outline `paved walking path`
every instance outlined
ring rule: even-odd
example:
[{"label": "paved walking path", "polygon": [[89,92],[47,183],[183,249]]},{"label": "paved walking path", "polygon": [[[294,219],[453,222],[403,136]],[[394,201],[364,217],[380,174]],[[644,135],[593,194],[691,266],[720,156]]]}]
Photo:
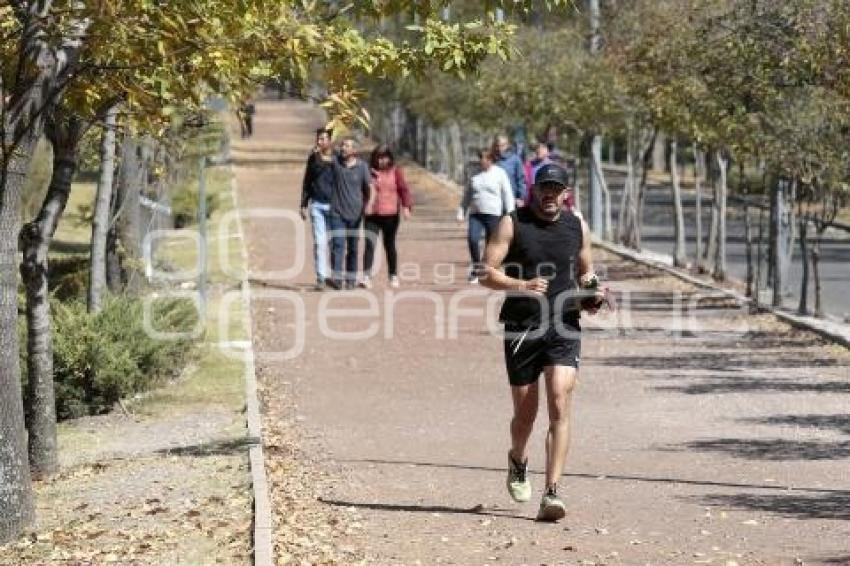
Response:
[{"label": "paved walking path", "polygon": [[[417,203],[414,220],[400,228],[400,262],[409,262],[401,292],[391,293],[380,275],[374,291],[314,293],[309,231],[295,220],[303,165],[286,156],[306,155],[322,116],[309,106],[294,102],[259,103],[254,139],[236,144],[242,158],[236,172],[254,282],[254,339],[265,414],[267,462],[275,502],[279,559],[308,554],[315,545],[326,559],[338,549],[341,562],[364,556],[368,563],[393,564],[747,564],[850,563],[850,358],[845,350],[776,322],[771,316],[749,316],[728,299],[705,297],[687,284],[611,256],[598,256],[599,270],[607,273],[626,307],[617,315],[586,319],[580,385],[575,395],[573,445],[562,487],[569,509],[566,520],[554,526],[533,522],[541,481],[545,414],[542,410],[532,442],[531,466],[537,495],[530,504],[515,505],[503,490],[510,404],[499,339],[486,332],[487,292],[465,284],[465,228],[454,221],[452,196],[419,172],[408,170]],[[282,274],[301,253],[306,257],[305,269]],[[304,350],[291,360],[273,354],[300,347]],[[357,309],[358,318],[339,317],[339,308]],[[332,331],[363,334],[357,340],[331,335]],[[675,305],[686,305],[687,316],[676,317]],[[267,154],[283,155],[276,166]],[[265,209],[265,219],[248,210]]]}]

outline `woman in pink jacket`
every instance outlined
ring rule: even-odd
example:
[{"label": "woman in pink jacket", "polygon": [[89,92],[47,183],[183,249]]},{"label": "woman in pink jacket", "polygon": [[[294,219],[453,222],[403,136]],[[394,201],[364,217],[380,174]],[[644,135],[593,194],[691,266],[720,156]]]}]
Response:
[{"label": "woman in pink jacket", "polygon": [[387,259],[390,286],[398,288],[396,236],[402,214],[406,220],[411,216],[412,197],[401,169],[395,163],[393,153],[386,144],[379,144],[372,153],[370,163],[372,170],[373,195],[365,210],[365,219],[366,241],[364,257],[364,278],[360,286],[371,289],[371,280],[375,249],[380,231]]}]

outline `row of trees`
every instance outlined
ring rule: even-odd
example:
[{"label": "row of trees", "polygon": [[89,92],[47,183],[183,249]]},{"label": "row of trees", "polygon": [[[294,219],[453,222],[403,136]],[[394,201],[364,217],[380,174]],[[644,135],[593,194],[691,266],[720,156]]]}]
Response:
[{"label": "row of trees", "polygon": [[[595,234],[640,249],[648,171],[655,155],[667,156],[671,178],[675,236],[674,262],[680,266],[691,265],[720,279],[726,278],[726,229],[728,188],[771,204],[768,268],[776,305],[781,303],[794,225],[814,223],[819,238],[834,215],[848,200],[849,73],[846,43],[850,20],[850,8],[839,0],[640,0],[633,2],[586,0],[558,17],[521,17],[518,44],[523,57],[505,61],[491,57],[471,81],[433,75],[427,89],[410,80],[375,92],[373,114],[392,117],[377,125],[386,135],[405,134],[397,116],[413,116],[408,129],[445,139],[451,152],[458,146],[452,139],[480,140],[499,130],[542,132],[555,128],[567,134],[571,149],[587,163],[589,221]],[[687,255],[679,169],[687,162],[694,166],[697,210],[697,252],[692,262]],[[602,162],[603,140],[618,142],[627,172],[616,221],[612,219],[612,207]],[[707,240],[703,232],[701,206],[706,185],[711,188],[711,206]],[[435,127],[432,133],[422,122]]]},{"label": "row of trees", "polygon": [[[514,27],[495,16],[500,9],[512,14],[530,9],[533,2],[484,1],[469,7],[470,18],[450,24],[437,17],[446,2],[320,2],[244,0],[202,0],[168,3],[133,0],[109,3],[98,0],[8,0],[0,4],[0,258],[0,543],[16,535],[33,517],[31,474],[50,474],[56,467],[55,414],[53,399],[51,325],[47,282],[49,244],[66,204],[79,163],[81,142],[91,128],[101,127],[101,173],[93,209],[89,307],[95,311],[102,302],[102,290],[107,279],[111,220],[117,203],[138,197],[139,161],[157,151],[142,141],[148,136],[159,139],[176,123],[199,115],[203,100],[215,92],[237,100],[272,75],[303,85],[307,76],[319,69],[329,92],[325,104],[337,122],[364,119],[357,102],[362,93],[356,80],[363,76],[413,76],[435,70],[460,74],[471,72],[487,55],[510,56]],[[21,229],[20,205],[36,144],[45,135],[53,149],[53,172],[39,213]],[[16,330],[19,250],[24,252],[20,268],[27,304],[28,423],[25,433]],[[384,21],[415,16],[418,24],[392,36],[380,32]],[[119,183],[114,183],[116,136],[121,136]],[[551,5],[566,5],[564,0],[553,0]],[[129,195],[115,195],[116,190],[129,191]]]}]

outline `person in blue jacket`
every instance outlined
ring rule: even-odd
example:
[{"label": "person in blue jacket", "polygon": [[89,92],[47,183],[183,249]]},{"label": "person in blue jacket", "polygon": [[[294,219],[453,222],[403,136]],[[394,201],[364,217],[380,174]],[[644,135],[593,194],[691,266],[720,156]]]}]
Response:
[{"label": "person in blue jacket", "polygon": [[512,150],[509,139],[506,135],[499,135],[494,139],[493,148],[494,154],[496,159],[495,164],[502,168],[507,174],[510,181],[513,193],[517,206],[522,206],[526,199],[526,183],[524,166],[519,156]]}]

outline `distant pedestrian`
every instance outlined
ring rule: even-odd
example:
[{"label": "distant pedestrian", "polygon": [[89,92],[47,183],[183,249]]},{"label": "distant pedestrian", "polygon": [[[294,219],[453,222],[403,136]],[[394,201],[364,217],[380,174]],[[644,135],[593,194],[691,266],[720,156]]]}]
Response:
[{"label": "distant pedestrian", "polygon": [[331,234],[331,260],[333,268],[331,286],[338,289],[355,287],[358,273],[358,246],[364,209],[371,197],[371,174],[368,165],[358,157],[356,140],[348,136],[342,141],[339,159],[334,161],[334,167],[336,174],[336,181],[331,200],[330,220]]},{"label": "distant pedestrian", "polygon": [[330,226],[331,201],[336,183],[336,173],[334,167],[335,157],[332,142],[332,130],[320,127],[316,132],[316,145],[308,158],[302,185],[302,191],[300,211],[302,218],[306,220],[308,213],[311,220],[314,248],[314,261],[316,273],[316,290],[323,290],[329,278],[328,255],[329,250],[328,233]]},{"label": "distant pedestrian", "polygon": [[517,202],[517,206],[521,206],[527,197],[526,192],[526,185],[524,167],[521,159],[511,148],[509,138],[505,135],[499,135],[494,139],[493,146],[494,163],[504,170],[510,182],[514,198]]},{"label": "distant pedestrian", "polygon": [[366,237],[364,259],[364,275],[361,285],[366,288],[371,288],[371,281],[375,250],[379,233],[381,233],[388,266],[388,273],[390,285],[395,288],[400,287],[397,272],[398,262],[397,258],[396,237],[402,215],[406,219],[410,218],[413,203],[411,193],[401,169],[395,162],[394,155],[387,145],[381,144],[373,150],[370,161],[373,189],[372,198],[365,209],[365,227]]},{"label": "distant pedestrian", "polygon": [[238,113],[240,120],[241,138],[250,138],[253,134],[253,118],[256,112],[256,108],[253,102],[249,99],[243,102],[239,109]]},{"label": "distant pedestrian", "polygon": [[478,273],[481,263],[481,238],[488,240],[495,231],[502,216],[513,211],[515,207],[515,199],[508,176],[503,169],[495,165],[492,150],[483,150],[479,152],[481,172],[472,177],[465,191],[458,215],[458,221],[463,221],[465,215],[468,215],[468,240],[471,262],[468,280],[473,284],[478,282]]},{"label": "distant pedestrian", "polygon": [[[538,169],[544,165],[551,162],[549,148],[544,141],[540,140],[533,146],[534,154],[525,164],[525,169],[526,185],[530,191],[534,183],[534,177]],[[528,194],[528,201],[532,200],[530,194]]]}]

